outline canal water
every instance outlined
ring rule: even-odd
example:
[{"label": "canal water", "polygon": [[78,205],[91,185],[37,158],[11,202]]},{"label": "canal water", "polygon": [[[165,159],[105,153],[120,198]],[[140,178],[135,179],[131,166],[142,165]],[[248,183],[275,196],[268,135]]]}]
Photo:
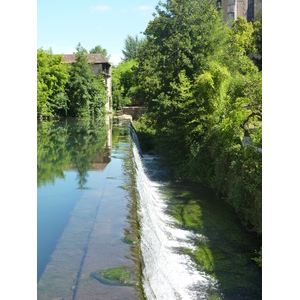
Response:
[{"label": "canal water", "polygon": [[112,127],[111,120],[107,122],[83,120],[66,120],[58,122],[43,122],[38,124],[38,170],[37,213],[37,272],[38,278],[37,295],[39,299],[141,299],[141,292],[138,279],[135,284],[122,286],[112,282],[104,283],[94,278],[92,274],[111,268],[123,268],[134,278],[139,278],[138,243],[126,243],[126,236],[137,236],[136,214],[132,165],[132,145],[127,121],[125,125],[120,121]]},{"label": "canal water", "polygon": [[[260,238],[244,229],[240,221],[231,207],[204,186],[175,181],[165,172],[159,157],[151,155],[141,155],[135,133],[126,119],[109,119],[105,122],[70,120],[40,122],[38,126],[38,152],[37,231],[38,299],[212,299],[261,299],[261,270],[252,259],[261,244]],[[115,280],[104,272],[121,272],[126,275]]]}]

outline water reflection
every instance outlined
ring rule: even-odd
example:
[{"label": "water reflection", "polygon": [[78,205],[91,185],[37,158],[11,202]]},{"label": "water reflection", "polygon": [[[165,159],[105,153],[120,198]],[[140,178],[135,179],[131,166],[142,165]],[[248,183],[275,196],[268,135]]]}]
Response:
[{"label": "water reflection", "polygon": [[77,171],[78,189],[84,189],[86,183],[89,170],[104,170],[110,161],[112,142],[112,135],[111,122],[108,116],[107,120],[99,119],[84,119],[79,121],[74,119],[68,119],[57,121],[38,122],[37,135],[37,186],[40,187],[49,183],[55,184],[55,178],[65,178],[64,171],[73,169]]},{"label": "water reflection", "polygon": [[[141,299],[140,286],[118,286],[103,284],[91,276],[95,271],[111,269],[125,269],[131,274],[133,279],[138,278],[139,270],[138,244],[127,240],[138,235],[137,228],[132,228],[136,223],[136,215],[132,215],[135,210],[136,201],[134,197],[131,146],[131,141],[128,128],[129,124],[120,120],[114,122],[109,119],[99,124],[67,120],[51,123],[39,123],[39,134],[48,144],[43,145],[39,144],[39,175],[43,177],[39,182],[38,195],[38,275],[37,300],[58,299]],[[64,132],[64,136],[59,136],[58,132]],[[116,122],[114,127],[112,132],[112,124]],[[47,173],[40,172],[48,169]],[[46,257],[41,257],[44,252]]]}]

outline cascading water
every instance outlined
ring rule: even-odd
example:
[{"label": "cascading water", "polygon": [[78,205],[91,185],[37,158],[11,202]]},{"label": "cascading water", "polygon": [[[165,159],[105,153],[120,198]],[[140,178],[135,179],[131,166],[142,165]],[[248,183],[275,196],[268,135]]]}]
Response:
[{"label": "cascading water", "polygon": [[158,189],[164,183],[151,181],[146,174],[143,162],[148,159],[153,159],[153,157],[145,156],[141,159],[137,136],[133,128],[132,135],[134,143],[133,147],[133,151],[136,167],[136,183],[139,196],[139,219],[141,230],[141,252],[143,264],[143,277],[142,282],[144,291],[148,300],[153,299],[207,299],[208,293],[217,288],[217,281],[203,272],[198,271],[196,265],[189,256],[181,252],[180,249],[189,249],[194,250],[193,239],[206,239],[199,234],[196,235],[189,231],[176,228],[176,220],[167,215],[165,212],[166,205],[163,198]]}]

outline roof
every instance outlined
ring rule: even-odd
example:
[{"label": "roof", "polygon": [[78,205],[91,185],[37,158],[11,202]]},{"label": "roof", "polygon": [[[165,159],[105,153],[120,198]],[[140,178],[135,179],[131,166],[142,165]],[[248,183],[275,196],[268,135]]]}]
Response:
[{"label": "roof", "polygon": [[[88,63],[101,63],[101,64],[105,63],[110,65],[110,64],[105,57],[101,54],[86,54],[84,55],[88,57]],[[63,54],[62,64],[63,63],[74,63],[76,62],[75,55],[76,54]]]}]

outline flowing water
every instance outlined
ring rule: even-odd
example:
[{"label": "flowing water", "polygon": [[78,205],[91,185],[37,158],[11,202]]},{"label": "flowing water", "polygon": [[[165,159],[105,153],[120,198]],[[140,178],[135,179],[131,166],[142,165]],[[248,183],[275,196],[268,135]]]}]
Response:
[{"label": "flowing water", "polygon": [[[111,127],[111,120],[106,124],[89,121],[44,122],[38,126],[38,200],[37,205],[38,221],[38,299],[178,299],[261,299],[261,270],[252,259],[261,242],[260,238],[244,229],[232,208],[208,189],[202,186],[185,182],[176,182],[165,172],[159,157],[151,155],[141,155],[135,133],[127,121],[117,119]],[[120,267],[130,275],[130,280],[126,282],[114,282],[103,278],[105,270],[120,270]]]}]

